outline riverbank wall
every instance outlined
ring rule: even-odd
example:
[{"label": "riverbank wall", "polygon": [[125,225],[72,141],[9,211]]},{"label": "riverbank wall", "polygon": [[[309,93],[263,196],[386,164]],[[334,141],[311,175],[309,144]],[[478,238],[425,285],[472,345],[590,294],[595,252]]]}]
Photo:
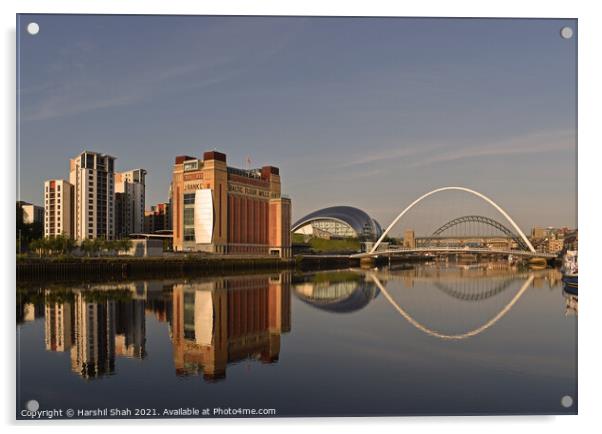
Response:
[{"label": "riverbank wall", "polygon": [[78,258],[74,257],[62,258],[34,258],[18,259],[16,266],[17,282],[38,281],[50,280],[55,281],[82,280],[110,280],[143,279],[197,276],[219,274],[229,274],[237,272],[275,271],[295,267],[295,259],[283,259],[276,257],[239,257],[186,255],[179,257],[144,258],[122,257]]},{"label": "riverbank wall", "polygon": [[359,265],[359,260],[343,256],[329,256],[299,255],[294,258],[284,259],[277,257],[199,255],[176,255],[169,257],[66,257],[18,258],[16,266],[17,282],[70,281],[113,281],[120,280],[189,277],[211,275],[240,274],[262,272],[275,272],[287,269],[320,270],[355,267]]},{"label": "riverbank wall", "polygon": [[[176,255],[167,257],[132,257],[128,256],[112,257],[66,257],[18,258],[16,266],[17,282],[70,281],[110,281],[140,279],[154,279],[266,272],[275,272],[287,269],[298,269],[302,271],[341,269],[360,266],[360,260],[346,255],[298,255],[293,258],[284,259],[277,257],[202,255]],[[404,261],[396,260],[390,262],[388,258],[377,258],[369,266],[381,266],[396,262],[415,262],[419,259],[408,258]]]}]

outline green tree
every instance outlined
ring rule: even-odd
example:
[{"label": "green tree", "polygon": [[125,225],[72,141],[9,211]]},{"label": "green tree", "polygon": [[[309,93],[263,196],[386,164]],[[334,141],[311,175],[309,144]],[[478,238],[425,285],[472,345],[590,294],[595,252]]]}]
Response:
[{"label": "green tree", "polygon": [[132,247],[132,243],[133,244],[131,240],[126,238],[127,239],[122,239],[117,241],[117,245],[116,250],[119,252],[127,253]]},{"label": "green tree", "polygon": [[120,241],[118,240],[106,240],[105,243],[105,249],[107,252],[111,252],[118,253],[120,246]]},{"label": "green tree", "polygon": [[64,235],[59,235],[54,237],[47,237],[35,239],[29,242],[28,245],[29,249],[37,253],[41,256],[44,254],[50,255],[55,254],[70,254],[76,244],[72,239]]},{"label": "green tree", "polygon": [[92,242],[93,252],[95,255],[99,255],[105,248],[106,244],[104,238],[94,238]]},{"label": "green tree", "polygon": [[54,247],[54,251],[63,254],[70,254],[73,249],[76,243],[70,238],[61,233],[61,235],[54,237],[53,243]]},{"label": "green tree", "polygon": [[95,240],[91,239],[83,239],[80,245],[81,250],[89,257],[90,257],[92,253],[95,253],[96,249]]},{"label": "green tree", "polygon": [[37,253],[41,258],[42,254],[44,241],[43,239],[35,239],[29,242],[29,249],[34,252]]}]

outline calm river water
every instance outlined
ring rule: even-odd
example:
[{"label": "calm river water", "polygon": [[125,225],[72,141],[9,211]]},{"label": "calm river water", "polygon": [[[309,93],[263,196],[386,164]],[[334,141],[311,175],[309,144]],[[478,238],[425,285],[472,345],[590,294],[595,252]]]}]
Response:
[{"label": "calm river water", "polygon": [[502,262],[475,265],[430,264],[373,270],[346,270],[302,273],[292,272],[253,275],[76,285],[42,284],[17,288],[17,417],[23,419],[27,401],[37,400],[40,410],[74,410],[75,417],[108,416],[117,409],[125,417],[160,416],[166,413],[220,416],[247,414],[252,411],[289,416],[488,414],[574,414],[577,410],[577,298],[564,293],[558,270],[550,269],[535,271],[510,267]]}]

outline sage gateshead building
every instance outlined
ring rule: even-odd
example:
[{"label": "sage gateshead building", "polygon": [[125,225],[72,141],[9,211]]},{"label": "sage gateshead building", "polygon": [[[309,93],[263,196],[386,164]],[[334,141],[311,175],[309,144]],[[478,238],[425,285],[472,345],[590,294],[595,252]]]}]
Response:
[{"label": "sage gateshead building", "polygon": [[270,166],[246,170],[227,166],[225,154],[215,151],[205,152],[202,159],[189,156],[176,156],[173,170],[172,185],[173,247],[175,251],[196,251],[225,254],[273,255],[283,257],[290,257],[291,253],[290,225],[291,221],[291,200],[281,194],[281,181],[279,168]]},{"label": "sage gateshead building", "polygon": [[334,238],[357,238],[363,241],[375,241],[382,235],[382,229],[379,223],[362,210],[351,206],[334,206],[315,211],[298,220],[291,228],[293,233],[329,239]]}]

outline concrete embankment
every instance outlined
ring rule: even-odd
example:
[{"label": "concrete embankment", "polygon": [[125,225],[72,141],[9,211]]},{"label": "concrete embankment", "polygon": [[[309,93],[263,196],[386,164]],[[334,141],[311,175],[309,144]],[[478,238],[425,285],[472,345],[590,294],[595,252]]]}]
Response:
[{"label": "concrete embankment", "polygon": [[18,259],[16,268],[17,282],[30,281],[59,280],[114,280],[142,278],[146,279],[151,278],[184,277],[198,275],[223,274],[258,271],[276,271],[295,267],[295,259],[283,259],[275,257],[241,257],[184,255],[171,257],[153,258],[106,257],[98,258],[34,258]]},{"label": "concrete embankment", "polygon": [[355,267],[359,266],[360,262],[358,258],[351,258],[347,255],[298,255],[296,258],[296,265],[302,270],[322,270],[344,268]]},{"label": "concrete embankment", "polygon": [[[360,260],[346,255],[298,255],[294,258],[284,259],[272,257],[199,255],[172,255],[174,256],[141,258],[133,257],[66,257],[18,258],[17,263],[17,281],[22,282],[32,281],[38,282],[47,280],[51,281],[112,280],[168,278],[224,274],[235,274],[264,271],[275,271],[297,268],[301,270],[321,270],[347,268],[360,266]],[[388,263],[388,258],[378,258],[368,266],[380,266]]]}]

